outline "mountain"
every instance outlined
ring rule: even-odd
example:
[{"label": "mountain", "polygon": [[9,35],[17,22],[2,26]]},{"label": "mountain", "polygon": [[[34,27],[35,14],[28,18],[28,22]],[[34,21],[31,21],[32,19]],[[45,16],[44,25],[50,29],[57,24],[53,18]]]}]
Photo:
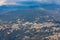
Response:
[{"label": "mountain", "polygon": [[41,3],[40,2],[32,1],[21,1],[23,2],[18,2],[16,3],[20,5],[4,5],[0,6],[0,10],[2,8],[38,8],[42,7],[47,8],[48,6],[49,10],[51,8],[60,8],[60,5],[54,4]]},{"label": "mountain", "polygon": [[[30,17],[35,16],[44,16],[42,15],[47,16],[45,15],[51,16],[55,16],[56,18],[59,17],[60,14],[59,15],[60,11],[59,13],[60,7],[60,5],[52,4],[48,4],[36,2],[20,2],[25,5],[6,5],[0,6],[0,15],[1,17],[0,18],[5,19],[9,18],[7,19],[10,19],[8,20],[13,19],[18,16],[19,18],[20,16],[20,18],[24,16],[29,16],[27,17],[32,16]],[[20,3],[19,1],[18,3]],[[4,17],[5,18],[3,18],[3,17]],[[60,20],[59,18],[58,19]]]},{"label": "mountain", "polygon": [[[29,1],[31,2],[17,2],[19,3],[17,4],[22,3],[22,5],[4,5],[0,6],[0,14],[4,14],[5,11],[6,12],[17,10],[22,9],[24,10],[25,9],[39,9],[37,10],[41,9],[45,11],[52,12],[53,14],[54,11],[59,12],[60,6],[60,5],[53,4],[49,4],[37,2]],[[3,11],[4,11],[4,12],[3,12]]]}]

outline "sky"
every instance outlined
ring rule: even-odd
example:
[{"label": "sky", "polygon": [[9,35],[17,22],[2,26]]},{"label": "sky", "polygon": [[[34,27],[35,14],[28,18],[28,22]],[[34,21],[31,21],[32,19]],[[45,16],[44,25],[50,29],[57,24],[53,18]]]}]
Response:
[{"label": "sky", "polygon": [[23,2],[28,1],[26,2],[31,1],[36,1],[37,2],[50,4],[52,3],[53,4],[54,3],[58,5],[60,5],[60,0],[0,0],[0,6],[3,5],[24,5],[22,3],[16,4],[19,2]]}]

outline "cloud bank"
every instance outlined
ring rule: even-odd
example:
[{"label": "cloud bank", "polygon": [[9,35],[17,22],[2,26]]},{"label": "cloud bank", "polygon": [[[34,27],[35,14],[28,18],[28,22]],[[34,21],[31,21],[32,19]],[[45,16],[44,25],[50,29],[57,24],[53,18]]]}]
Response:
[{"label": "cloud bank", "polygon": [[5,4],[6,0],[0,0],[0,5],[1,5]]},{"label": "cloud bank", "polygon": [[60,5],[60,0],[0,0],[0,6],[3,5],[20,5],[16,3],[21,2],[23,2],[28,1],[26,2],[30,1],[33,1],[34,3],[34,1],[42,3],[53,4],[53,3],[56,4]]}]

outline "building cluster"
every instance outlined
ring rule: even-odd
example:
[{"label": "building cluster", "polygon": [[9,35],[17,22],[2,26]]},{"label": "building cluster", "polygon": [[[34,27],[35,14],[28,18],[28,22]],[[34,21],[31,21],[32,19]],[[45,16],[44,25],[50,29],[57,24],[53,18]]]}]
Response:
[{"label": "building cluster", "polygon": [[[27,36],[25,34],[23,40],[26,40],[26,39],[29,40],[29,39],[32,39],[35,40],[36,39],[36,40],[38,39],[41,38],[41,40],[49,39],[49,40],[59,40],[60,37],[60,33],[59,32],[55,32],[55,31],[60,31],[60,27],[57,27],[59,25],[51,22],[44,22],[44,23],[34,23],[34,22],[29,22],[28,20],[27,22],[23,22],[23,21],[21,21],[20,19],[17,19],[17,23],[12,23],[12,21],[9,22],[8,23],[5,23],[2,21],[2,23],[0,23],[0,31],[2,31],[8,29],[7,33],[8,35],[15,31],[15,30],[17,31],[17,30],[23,30],[24,32],[26,34],[26,33],[29,33],[29,34],[34,35],[33,37]],[[45,33],[49,33],[50,34],[51,31],[53,35],[48,35],[48,36],[45,36],[45,34],[44,35],[41,35],[39,34],[40,33],[42,32],[42,34],[45,32]],[[18,37],[19,36],[19,34],[15,36]],[[45,28],[44,30],[43,28]],[[3,24],[1,25],[1,24]],[[46,29],[46,28],[48,28]],[[31,32],[33,32],[31,33]],[[36,35],[35,34],[36,34]],[[47,34],[46,35],[47,35]]]}]

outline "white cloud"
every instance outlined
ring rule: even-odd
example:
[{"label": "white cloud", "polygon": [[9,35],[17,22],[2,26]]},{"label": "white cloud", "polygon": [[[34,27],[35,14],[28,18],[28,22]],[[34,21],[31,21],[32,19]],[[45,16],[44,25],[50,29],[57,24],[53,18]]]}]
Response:
[{"label": "white cloud", "polygon": [[34,1],[42,3],[48,3],[48,4],[52,3],[59,4],[60,6],[60,0],[0,0],[0,6],[3,5],[18,5],[17,2],[28,1]]},{"label": "white cloud", "polygon": [[49,3],[47,4],[52,3],[59,4],[60,6],[60,0],[35,0],[42,3]]},{"label": "white cloud", "polygon": [[7,0],[0,0],[0,6],[6,3],[4,2]]}]

